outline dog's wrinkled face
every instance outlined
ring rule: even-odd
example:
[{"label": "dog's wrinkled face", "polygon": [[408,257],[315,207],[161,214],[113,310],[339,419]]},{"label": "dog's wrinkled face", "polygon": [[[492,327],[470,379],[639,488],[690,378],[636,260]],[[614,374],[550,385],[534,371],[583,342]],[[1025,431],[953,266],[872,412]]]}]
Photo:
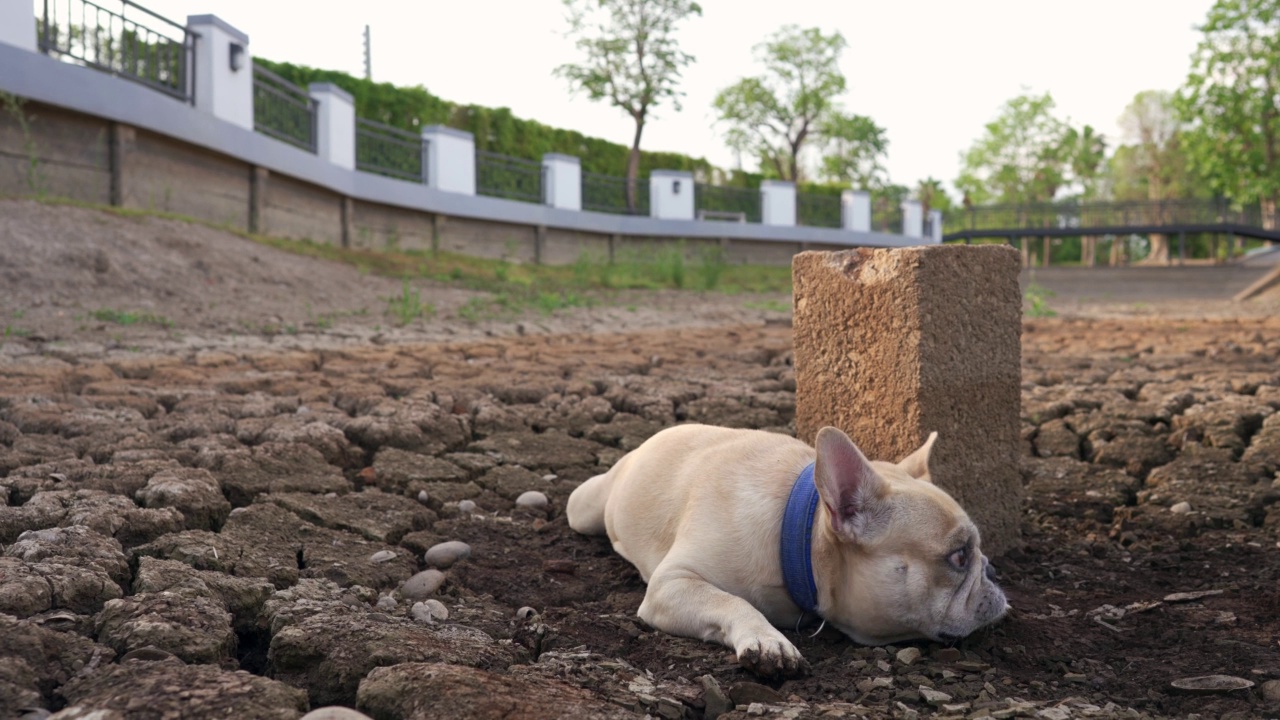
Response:
[{"label": "dog's wrinkled face", "polygon": [[929,480],[928,459],[934,436],[918,451],[898,464],[867,461],[842,432],[838,437],[820,435],[816,482],[827,509],[827,531],[834,535],[823,556],[815,558],[815,571],[824,578],[818,582],[825,591],[820,599],[823,616],[856,641],[873,645],[922,638],[945,642],[957,640],[1002,617],[1008,608],[1005,596],[992,579],[987,560],[981,551],[979,531],[956,501]]}]

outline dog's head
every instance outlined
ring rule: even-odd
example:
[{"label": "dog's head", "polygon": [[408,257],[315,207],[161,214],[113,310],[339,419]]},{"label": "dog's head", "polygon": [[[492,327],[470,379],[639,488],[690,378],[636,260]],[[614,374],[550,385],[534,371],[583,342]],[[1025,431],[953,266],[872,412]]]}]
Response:
[{"label": "dog's head", "polygon": [[834,427],[825,427],[817,435],[814,480],[825,509],[818,518],[827,541],[816,544],[813,569],[819,590],[819,608],[824,618],[858,642],[873,645],[920,638],[944,641],[957,640],[1002,617],[1008,607],[1004,594],[996,584],[981,549],[978,529],[955,500],[931,481],[928,458],[937,434],[933,432],[922,447],[897,464],[869,461],[845,434]]}]

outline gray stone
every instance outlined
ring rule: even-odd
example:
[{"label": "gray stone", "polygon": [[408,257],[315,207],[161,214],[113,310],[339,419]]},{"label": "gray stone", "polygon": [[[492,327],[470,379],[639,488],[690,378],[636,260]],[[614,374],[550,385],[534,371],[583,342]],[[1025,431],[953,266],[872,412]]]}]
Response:
[{"label": "gray stone", "polygon": [[377,552],[370,556],[370,562],[377,563],[381,563],[389,561],[396,557],[396,552],[389,550],[383,550]]},{"label": "gray stone", "polygon": [[434,599],[427,599],[429,600],[415,603],[411,609],[410,614],[413,619],[417,622],[427,624],[432,624],[439,621],[447,620],[449,616],[449,612],[446,606],[438,600]]},{"label": "gray stone", "polygon": [[921,651],[915,647],[906,647],[896,653],[896,660],[904,665],[911,665],[921,657]]},{"label": "gray stone", "polygon": [[470,514],[476,511],[477,507],[475,502],[469,499],[459,501],[457,506],[460,513]]},{"label": "gray stone", "polygon": [[424,560],[429,567],[446,569],[461,560],[469,558],[471,553],[471,547],[466,543],[459,541],[449,541],[433,545],[424,555]]},{"label": "gray stone", "polygon": [[704,675],[698,678],[704,690],[703,697],[705,708],[705,717],[711,720],[734,709],[733,703],[724,692],[715,678],[709,675]]},{"label": "gray stone", "polygon": [[400,589],[402,595],[408,600],[422,600],[436,592],[445,580],[445,575],[438,570],[428,569],[416,574],[404,582]]},{"label": "gray stone", "polygon": [[300,720],[372,720],[369,716],[352,709],[340,706],[330,706],[316,709],[303,716]]},{"label": "gray stone", "polygon": [[745,706],[754,703],[776,704],[781,702],[785,699],[780,693],[766,686],[754,682],[742,681],[733,684],[730,688],[728,694],[730,698],[736,706]]},{"label": "gray stone", "polygon": [[533,490],[522,493],[516,500],[516,505],[519,507],[537,510],[542,510],[546,508],[549,501],[544,493]]},{"label": "gray stone", "polygon": [[921,698],[931,705],[937,706],[948,703],[952,700],[952,696],[946,693],[922,685],[917,688]]},{"label": "gray stone", "polygon": [[377,609],[386,612],[394,611],[398,606],[397,600],[391,595],[383,595],[378,600],[376,604]]},{"label": "gray stone", "polygon": [[1280,680],[1273,679],[1262,683],[1260,690],[1263,697],[1268,703],[1280,703]]}]

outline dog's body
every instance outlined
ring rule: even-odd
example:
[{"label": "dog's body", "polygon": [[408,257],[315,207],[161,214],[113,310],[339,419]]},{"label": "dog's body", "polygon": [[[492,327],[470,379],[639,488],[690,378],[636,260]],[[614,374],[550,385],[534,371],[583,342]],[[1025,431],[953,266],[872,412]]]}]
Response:
[{"label": "dog's body", "polygon": [[936,433],[922,448],[898,464],[868,462],[847,436],[833,428],[823,428],[814,447],[781,434],[684,424],[658,433],[601,475],[591,478],[573,492],[566,507],[570,526],[579,533],[607,534],[617,552],[635,565],[649,586],[638,615],[658,630],[724,644],[734,649],[743,665],[761,674],[793,673],[805,667],[799,652],[775,627],[795,627],[805,614],[785,587],[780,551],[783,514],[798,474],[816,459],[813,481],[821,498],[812,528],[812,560],[818,615],[860,643],[881,644],[915,638],[956,639],[1002,616],[1007,606],[1003,593],[988,576],[976,528],[956,502],[928,479],[928,454]]}]

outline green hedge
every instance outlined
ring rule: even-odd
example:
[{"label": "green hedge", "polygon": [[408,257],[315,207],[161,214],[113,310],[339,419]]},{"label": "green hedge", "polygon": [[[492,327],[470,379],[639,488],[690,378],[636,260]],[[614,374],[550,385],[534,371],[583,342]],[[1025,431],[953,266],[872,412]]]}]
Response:
[{"label": "green hedge", "polygon": [[[616,176],[624,176],[629,150],[628,146],[514,116],[509,109],[455,104],[435,96],[421,86],[400,87],[387,83],[377,83],[336,71],[324,70],[255,58],[256,62],[303,88],[314,82],[331,82],[354,96],[357,116],[412,131],[428,125],[441,124],[471,132],[479,149],[521,158],[538,159],[545,153],[561,153],[579,157],[584,171]],[[759,187],[759,177],[738,172],[728,173],[715,167],[704,158],[695,158],[678,153],[642,152],[640,171],[642,176],[655,169],[694,171],[698,178],[719,183]]]}]

